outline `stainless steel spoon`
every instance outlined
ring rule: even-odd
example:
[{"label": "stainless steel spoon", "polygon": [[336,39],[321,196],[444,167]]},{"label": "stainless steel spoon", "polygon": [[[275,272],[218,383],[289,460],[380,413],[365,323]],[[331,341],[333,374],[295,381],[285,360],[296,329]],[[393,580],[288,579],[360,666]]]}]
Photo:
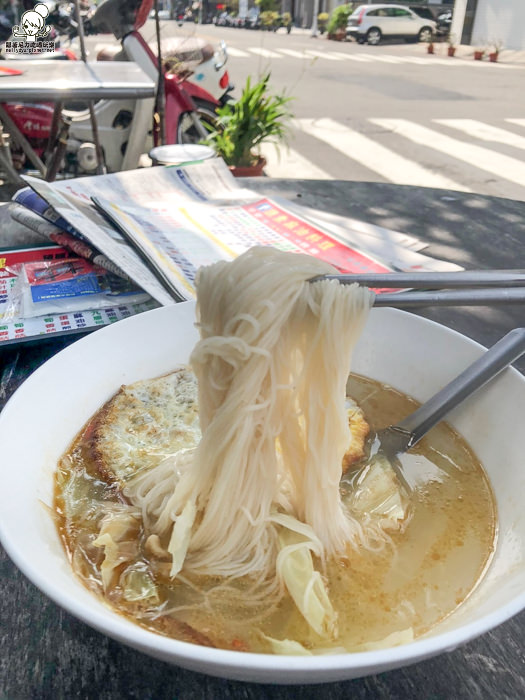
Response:
[{"label": "stainless steel spoon", "polygon": [[412,491],[404,475],[402,465],[397,456],[407,451],[419,442],[423,436],[452,410],[518,358],[525,352],[525,328],[518,328],[511,331],[453,380],[414,412],[397,424],[377,431],[370,455],[366,461],[369,463],[378,458],[387,459],[408,494]]}]

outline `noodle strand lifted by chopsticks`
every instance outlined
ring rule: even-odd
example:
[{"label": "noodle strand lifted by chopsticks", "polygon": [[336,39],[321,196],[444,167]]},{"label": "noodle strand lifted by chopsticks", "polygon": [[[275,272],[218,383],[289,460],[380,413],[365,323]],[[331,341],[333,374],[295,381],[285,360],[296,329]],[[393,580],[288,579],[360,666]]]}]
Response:
[{"label": "noodle strand lifted by chopsticks", "polygon": [[165,538],[174,559],[173,576],[181,570],[217,576],[275,576],[279,524],[271,518],[282,512],[303,523],[316,542],[321,542],[323,556],[340,552],[360,539],[360,527],[344,509],[339,492],[342,458],[351,441],[344,401],[352,351],[374,297],[366,288],[331,281],[307,282],[313,276],[337,272],[332,266],[309,256],[281,252],[269,247],[253,248],[231,262],[220,262],[200,270],[197,279],[197,321],[201,337],[192,354],[191,363],[198,380],[202,440],[196,449],[137,478],[126,492],[134,504],[142,508],[145,527]]}]

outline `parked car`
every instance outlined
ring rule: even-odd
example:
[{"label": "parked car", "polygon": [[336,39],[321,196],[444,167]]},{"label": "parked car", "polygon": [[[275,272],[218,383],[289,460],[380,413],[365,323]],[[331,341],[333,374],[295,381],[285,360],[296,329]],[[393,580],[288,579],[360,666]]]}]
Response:
[{"label": "parked car", "polygon": [[407,40],[430,41],[436,30],[436,22],[419,16],[409,8],[400,5],[382,4],[359,5],[348,19],[347,28],[347,36],[354,37],[358,42],[376,45],[384,38],[402,38]]},{"label": "parked car", "polygon": [[409,8],[416,14],[421,17],[429,20],[436,21],[436,17],[434,13],[431,8],[419,5],[410,5]]},{"label": "parked car", "polygon": [[446,36],[449,35],[452,22],[452,11],[450,10],[439,14],[437,18],[437,34]]}]

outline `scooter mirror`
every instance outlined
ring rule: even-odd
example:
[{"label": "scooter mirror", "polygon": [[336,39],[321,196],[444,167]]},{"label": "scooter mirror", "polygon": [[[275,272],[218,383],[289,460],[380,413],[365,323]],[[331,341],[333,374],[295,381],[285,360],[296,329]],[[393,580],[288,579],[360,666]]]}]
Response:
[{"label": "scooter mirror", "polygon": [[142,0],[138,9],[134,25],[134,29],[137,30],[143,26],[147,20],[154,4],[154,0]]},{"label": "scooter mirror", "polygon": [[91,19],[91,24],[101,32],[106,33],[112,33],[117,39],[121,39],[132,31],[141,27],[146,21],[154,0],[106,0],[98,5]]}]

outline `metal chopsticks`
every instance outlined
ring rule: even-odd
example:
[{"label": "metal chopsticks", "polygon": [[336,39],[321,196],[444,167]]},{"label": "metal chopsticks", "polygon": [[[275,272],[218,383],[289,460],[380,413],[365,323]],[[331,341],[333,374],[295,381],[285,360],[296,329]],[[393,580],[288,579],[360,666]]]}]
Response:
[{"label": "metal chopsticks", "polygon": [[425,289],[461,288],[514,287],[525,286],[525,270],[518,269],[516,270],[476,270],[444,272],[398,272],[385,273],[326,275],[316,277],[309,281],[317,281],[334,279],[343,284],[357,283],[375,288],[402,288]]},{"label": "metal chopsticks", "polygon": [[506,288],[472,289],[425,291],[390,293],[377,294],[374,300],[374,307],[391,307],[403,309],[430,306],[472,306],[485,305],[490,306],[502,304],[525,304],[525,287],[521,288]]},{"label": "metal chopsticks", "polygon": [[336,280],[343,284],[356,283],[378,289],[394,289],[427,290],[431,291],[408,291],[377,294],[374,301],[375,307],[415,308],[429,306],[459,306],[513,304],[525,304],[525,270],[516,270],[475,270],[451,272],[400,272],[318,276],[309,281]]}]

